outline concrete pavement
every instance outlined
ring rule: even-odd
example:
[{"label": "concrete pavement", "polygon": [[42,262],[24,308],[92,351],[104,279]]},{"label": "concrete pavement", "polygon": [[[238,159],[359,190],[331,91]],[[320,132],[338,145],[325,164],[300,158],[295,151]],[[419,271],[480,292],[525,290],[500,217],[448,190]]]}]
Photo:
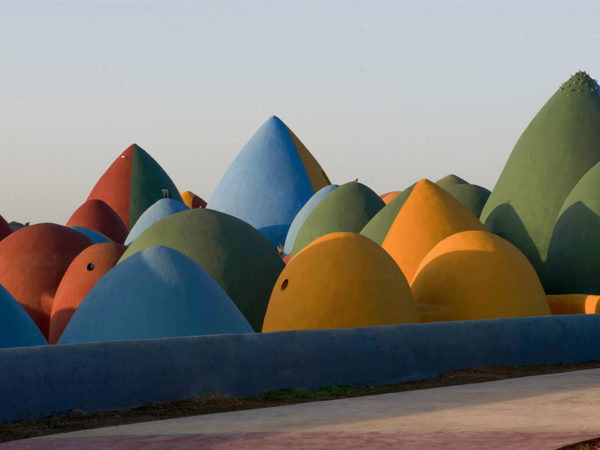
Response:
[{"label": "concrete pavement", "polygon": [[149,448],[334,448],[490,448],[549,449],[600,436],[600,369],[588,370],[449,387],[361,397],[199,416],[82,431],[7,443],[0,446],[2,450],[10,449]]}]

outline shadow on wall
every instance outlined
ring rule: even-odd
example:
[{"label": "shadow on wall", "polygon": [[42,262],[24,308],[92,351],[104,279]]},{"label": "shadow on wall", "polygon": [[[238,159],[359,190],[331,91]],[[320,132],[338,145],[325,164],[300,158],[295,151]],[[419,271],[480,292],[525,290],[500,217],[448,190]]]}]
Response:
[{"label": "shadow on wall", "polygon": [[514,208],[508,203],[504,203],[495,208],[489,215],[484,224],[489,231],[509,241],[521,251],[525,255],[536,271],[543,285],[544,265],[537,248],[534,242]]},{"label": "shadow on wall", "polygon": [[589,294],[600,294],[600,217],[583,203],[579,201],[568,208],[562,213],[556,223],[549,246],[545,277],[545,286],[547,293],[552,294],[574,293]]}]

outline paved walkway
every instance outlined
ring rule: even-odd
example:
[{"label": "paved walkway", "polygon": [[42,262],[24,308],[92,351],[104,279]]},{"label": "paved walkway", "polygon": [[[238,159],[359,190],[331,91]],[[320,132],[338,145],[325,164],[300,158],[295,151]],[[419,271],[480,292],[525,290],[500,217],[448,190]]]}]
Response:
[{"label": "paved walkway", "polygon": [[589,370],[423,390],[207,415],[105,428],[49,436],[0,445],[1,450],[20,448],[30,449],[133,448],[226,448],[230,449],[253,448],[417,448],[421,449],[452,448],[460,449],[483,448],[553,449],[567,444],[600,436],[600,369]]}]

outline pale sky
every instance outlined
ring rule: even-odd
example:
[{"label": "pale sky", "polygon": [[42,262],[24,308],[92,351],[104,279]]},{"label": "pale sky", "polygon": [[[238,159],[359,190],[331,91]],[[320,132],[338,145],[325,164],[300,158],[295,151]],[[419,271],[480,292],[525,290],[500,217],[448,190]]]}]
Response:
[{"label": "pale sky", "polygon": [[191,190],[209,201],[217,182],[245,143],[270,115],[278,115],[308,147],[335,184],[358,179],[380,194],[402,188],[421,178],[437,179],[451,172],[491,190],[520,134],[558,86],[580,68],[600,78],[600,2],[418,1],[198,1],[0,0],[0,193],[0,214],[8,220],[64,223],[84,200],[98,179],[123,149],[135,142],[149,152],[167,172],[181,191]]}]

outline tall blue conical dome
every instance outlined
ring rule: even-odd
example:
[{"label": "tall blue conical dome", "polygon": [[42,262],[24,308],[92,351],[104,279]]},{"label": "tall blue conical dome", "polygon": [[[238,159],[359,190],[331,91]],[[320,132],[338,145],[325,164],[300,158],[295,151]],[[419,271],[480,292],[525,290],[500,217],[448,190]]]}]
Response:
[{"label": "tall blue conical dome", "polygon": [[243,148],[224,175],[214,192],[208,204],[208,208],[232,215],[247,222],[258,230],[275,246],[284,244],[289,227],[297,213],[316,191],[330,183],[324,171],[312,155],[288,127],[278,118],[274,116],[266,121]]}]

